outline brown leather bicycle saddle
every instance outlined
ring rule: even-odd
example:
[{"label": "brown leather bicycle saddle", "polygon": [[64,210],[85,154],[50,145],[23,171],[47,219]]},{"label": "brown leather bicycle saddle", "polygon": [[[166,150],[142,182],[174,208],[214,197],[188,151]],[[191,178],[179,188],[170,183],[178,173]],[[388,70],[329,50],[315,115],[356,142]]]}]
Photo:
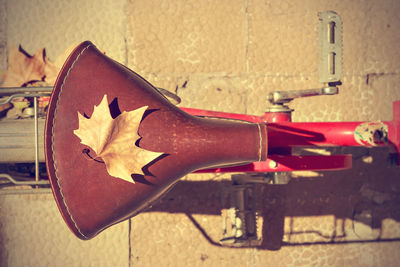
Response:
[{"label": "brown leather bicycle saddle", "polygon": [[[267,150],[266,125],[214,119],[208,119],[191,116],[173,105],[149,83],[132,71],[102,54],[91,42],[83,42],[74,50],[65,63],[56,81],[48,108],[45,132],[45,152],[47,169],[53,193],[63,218],[74,233],[82,239],[90,239],[104,229],[111,225],[133,216],[170,187],[177,179],[194,170],[216,165],[239,164],[266,159]],[[92,114],[94,106],[98,104],[107,93],[111,115],[116,118],[122,111],[130,111],[146,105],[148,108],[139,127],[140,140],[137,145],[147,150],[165,153],[142,169],[146,175],[136,175],[134,184],[109,176],[105,164],[88,156],[94,153],[90,148],[82,144],[73,131],[78,129],[78,112],[89,118]]]}]

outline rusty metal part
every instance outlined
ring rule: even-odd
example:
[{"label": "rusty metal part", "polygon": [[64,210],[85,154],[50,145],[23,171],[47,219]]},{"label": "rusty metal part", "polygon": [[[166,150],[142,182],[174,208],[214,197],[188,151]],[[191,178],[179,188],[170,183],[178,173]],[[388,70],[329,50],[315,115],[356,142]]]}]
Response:
[{"label": "rusty metal part", "polygon": [[374,146],[383,145],[388,143],[388,125],[382,122],[364,122],[359,124],[356,128],[354,132],[354,137],[357,142],[361,145],[370,146]]}]

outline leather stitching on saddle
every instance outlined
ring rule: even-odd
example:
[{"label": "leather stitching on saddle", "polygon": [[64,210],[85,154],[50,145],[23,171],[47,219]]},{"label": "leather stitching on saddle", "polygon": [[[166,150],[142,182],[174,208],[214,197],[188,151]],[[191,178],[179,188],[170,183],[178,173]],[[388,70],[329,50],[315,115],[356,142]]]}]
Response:
[{"label": "leather stitching on saddle", "polygon": [[258,158],[259,156],[258,161],[260,162],[262,159],[262,149],[263,139],[261,131],[260,123],[257,123],[259,135],[259,145]]},{"label": "leather stitching on saddle", "polygon": [[55,107],[52,126],[52,145],[51,150],[52,148],[53,165],[55,170],[55,174],[57,181],[57,183],[59,190],[61,196],[65,207],[66,207],[66,210],[76,229],[83,237],[88,238],[88,237],[83,234],[78,226],[71,213],[65,199],[59,179],[57,172],[57,167],[54,150],[54,136],[55,120],[57,113],[58,103],[61,97],[62,91],[65,83],[69,75],[75,64],[78,61],[79,57],[93,44],[88,44],[78,55],[73,62],[67,72],[60,87],[60,90],[58,94],[57,101]]}]

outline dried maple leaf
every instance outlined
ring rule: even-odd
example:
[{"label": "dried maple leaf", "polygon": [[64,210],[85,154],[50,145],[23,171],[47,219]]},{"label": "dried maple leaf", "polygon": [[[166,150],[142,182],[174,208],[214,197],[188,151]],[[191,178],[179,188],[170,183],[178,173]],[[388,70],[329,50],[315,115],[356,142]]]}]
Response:
[{"label": "dried maple leaf", "polygon": [[163,154],[146,150],[136,146],[135,142],[139,139],[138,130],[140,123],[147,106],[145,106],[129,112],[123,111],[116,119],[112,119],[108,105],[107,95],[105,95],[99,105],[94,107],[92,115],[89,119],[86,118],[78,112],[79,124],[79,128],[73,132],[81,139],[81,143],[90,147],[97,155],[97,157],[101,157],[106,165],[107,170],[110,175],[134,183],[131,174],[139,174],[144,175],[142,167]]},{"label": "dried maple leaf", "polygon": [[8,57],[8,70],[4,73],[4,77],[2,87],[40,86],[52,86],[55,82],[59,72],[68,57],[78,44],[74,44],[68,47],[64,52],[60,54],[54,62],[50,61],[47,57],[45,48],[40,49],[32,56],[20,46],[11,46]]},{"label": "dried maple leaf", "polygon": [[30,83],[43,80],[45,76],[45,48],[41,49],[36,53],[32,56],[22,49],[22,47],[11,46],[8,58],[8,69],[5,75],[5,79],[2,85],[4,87],[14,87],[25,86]]},{"label": "dried maple leaf", "polygon": [[11,46],[8,57],[8,69],[4,75],[4,81],[2,85],[4,87],[17,87],[30,85],[37,86],[53,85],[63,64],[76,45],[72,45],[53,62],[48,59],[44,48],[40,49],[32,56],[21,47]]}]

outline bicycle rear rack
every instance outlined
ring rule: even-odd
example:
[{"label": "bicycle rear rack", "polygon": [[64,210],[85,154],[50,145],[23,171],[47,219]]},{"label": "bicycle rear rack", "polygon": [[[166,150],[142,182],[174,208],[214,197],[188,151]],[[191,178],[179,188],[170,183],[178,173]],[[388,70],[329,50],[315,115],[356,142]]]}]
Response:
[{"label": "bicycle rear rack", "polygon": [[[22,98],[31,100],[33,102],[33,106],[27,108],[28,112],[26,112],[28,118],[20,119],[29,123],[23,123],[29,125],[33,117],[32,127],[32,131],[34,135],[33,155],[32,156],[34,167],[34,172],[28,170],[28,175],[22,175],[16,171],[13,172],[17,174],[11,174],[8,166],[14,164],[11,159],[9,163],[7,160],[8,152],[4,153],[1,158],[2,166],[0,170],[0,194],[13,194],[36,193],[50,193],[50,185],[48,180],[40,175],[39,137],[39,111],[38,102],[40,97],[49,97],[52,91],[52,87],[22,87],[18,88],[0,88],[0,105],[5,105],[17,98]],[[0,150],[4,149],[7,151],[24,147],[24,144],[6,143],[10,139],[18,137],[18,133],[9,133],[5,132],[0,134],[4,141],[0,146]],[[9,123],[13,121],[13,119],[4,118],[0,123]],[[29,174],[33,172],[33,177]]]}]

